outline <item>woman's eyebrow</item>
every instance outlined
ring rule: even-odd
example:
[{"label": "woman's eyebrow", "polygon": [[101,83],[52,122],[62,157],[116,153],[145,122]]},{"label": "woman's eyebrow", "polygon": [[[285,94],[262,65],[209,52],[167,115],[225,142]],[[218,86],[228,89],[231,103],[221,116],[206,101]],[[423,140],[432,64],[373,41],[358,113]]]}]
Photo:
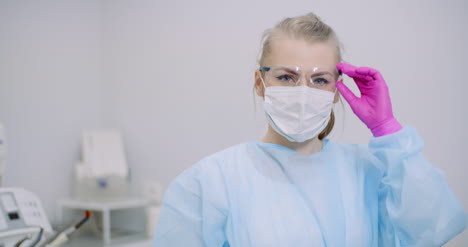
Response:
[{"label": "woman's eyebrow", "polygon": [[295,70],[287,67],[280,67],[280,69],[285,71],[289,73],[297,74],[299,73]]},{"label": "woman's eyebrow", "polygon": [[312,76],[317,76],[327,74],[332,75],[334,74],[328,71],[318,71],[320,72],[312,73]]}]

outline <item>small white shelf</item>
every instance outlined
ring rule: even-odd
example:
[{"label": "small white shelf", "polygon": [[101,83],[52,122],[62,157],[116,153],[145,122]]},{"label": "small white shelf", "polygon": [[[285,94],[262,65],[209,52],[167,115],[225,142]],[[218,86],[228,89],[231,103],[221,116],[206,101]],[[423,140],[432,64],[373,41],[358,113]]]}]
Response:
[{"label": "small white shelf", "polygon": [[[96,212],[97,211],[102,213],[102,228],[103,234],[101,243],[104,243],[104,245],[109,245],[112,241],[113,245],[119,242],[125,241],[125,239],[144,239],[145,235],[145,231],[141,232],[141,234],[136,233],[131,236],[115,238],[115,237],[111,239],[111,211],[116,210],[122,210],[142,208],[144,214],[147,208],[150,204],[149,200],[144,199],[140,198],[128,198],[128,199],[116,201],[88,201],[72,199],[63,199],[58,201],[58,205],[57,218],[58,222],[63,223],[63,218],[65,210],[77,210],[84,211],[88,210]],[[141,222],[145,229],[147,225],[147,222]]]}]

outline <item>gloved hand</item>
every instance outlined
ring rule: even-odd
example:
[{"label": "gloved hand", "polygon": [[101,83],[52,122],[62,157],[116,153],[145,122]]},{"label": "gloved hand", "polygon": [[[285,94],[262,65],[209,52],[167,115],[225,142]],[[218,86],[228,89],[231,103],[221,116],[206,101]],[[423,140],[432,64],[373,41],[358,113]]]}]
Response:
[{"label": "gloved hand", "polygon": [[371,131],[375,137],[387,135],[399,131],[402,127],[393,115],[391,102],[387,85],[380,72],[374,69],[366,67],[356,67],[352,65],[344,63],[337,63],[336,68],[352,78],[353,78],[361,93],[361,97],[356,97],[352,91],[340,81],[335,84],[338,90],[349,104],[354,112],[362,122],[364,122]]}]

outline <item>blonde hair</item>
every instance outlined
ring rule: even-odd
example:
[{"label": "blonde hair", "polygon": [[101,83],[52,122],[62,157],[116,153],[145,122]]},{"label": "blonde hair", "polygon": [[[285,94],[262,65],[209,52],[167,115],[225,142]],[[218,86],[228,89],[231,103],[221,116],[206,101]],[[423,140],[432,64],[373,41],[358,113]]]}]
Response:
[{"label": "blonde hair", "polygon": [[[330,43],[336,47],[337,60],[342,61],[341,51],[342,46],[337,36],[332,28],[326,24],[316,15],[312,13],[309,13],[305,15],[284,19],[271,29],[267,29],[263,34],[262,39],[262,47],[260,56],[258,62],[260,66],[265,66],[265,61],[271,53],[272,47],[272,42],[279,37],[285,37],[304,40],[311,43],[319,42],[326,43]],[[326,127],[318,136],[320,140],[324,139],[332,130],[335,122],[334,112],[332,110],[330,119]]]}]

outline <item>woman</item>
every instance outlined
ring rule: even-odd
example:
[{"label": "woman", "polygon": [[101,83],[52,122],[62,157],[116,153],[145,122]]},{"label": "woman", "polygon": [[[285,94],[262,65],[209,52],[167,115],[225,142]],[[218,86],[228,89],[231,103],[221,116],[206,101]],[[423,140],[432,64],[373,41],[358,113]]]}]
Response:
[{"label": "woman", "polygon": [[[177,177],[167,190],[153,246],[240,246],[244,247],[283,246],[440,246],[465,229],[466,215],[462,206],[448,186],[440,171],[432,166],[421,154],[423,143],[413,127],[402,127],[393,115],[387,86],[379,71],[364,67],[359,68],[341,62],[339,42],[333,30],[313,14],[286,19],[265,33],[259,71],[255,72],[255,90],[263,99],[269,127],[262,141],[237,145],[205,158]],[[334,120],[332,105],[338,101],[342,94],[355,113],[367,126],[374,135],[367,147],[334,143],[325,138],[333,128]],[[361,92],[361,97],[356,97],[340,80],[341,72],[353,78]]]}]

